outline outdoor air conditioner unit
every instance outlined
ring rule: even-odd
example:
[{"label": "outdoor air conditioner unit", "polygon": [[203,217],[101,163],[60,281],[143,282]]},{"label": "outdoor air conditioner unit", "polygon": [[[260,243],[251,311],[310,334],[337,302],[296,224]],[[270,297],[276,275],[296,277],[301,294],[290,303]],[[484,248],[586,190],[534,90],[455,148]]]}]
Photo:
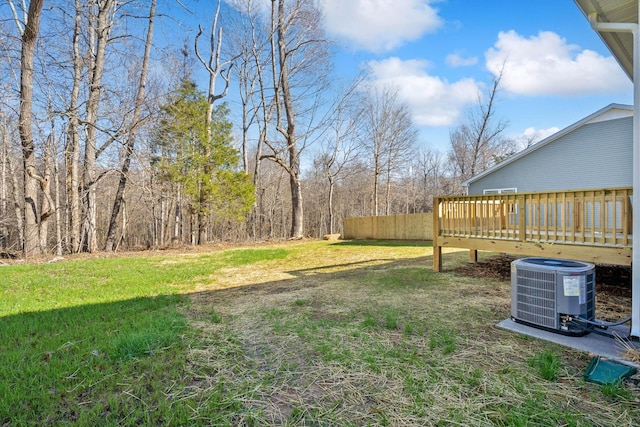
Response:
[{"label": "outdoor air conditioner unit", "polygon": [[595,322],[595,265],[577,261],[542,258],[524,258],[511,262],[511,281],[512,293],[511,318],[517,322],[560,333],[579,336],[588,333],[591,327],[588,322],[574,321],[575,318],[585,319],[590,322]]}]

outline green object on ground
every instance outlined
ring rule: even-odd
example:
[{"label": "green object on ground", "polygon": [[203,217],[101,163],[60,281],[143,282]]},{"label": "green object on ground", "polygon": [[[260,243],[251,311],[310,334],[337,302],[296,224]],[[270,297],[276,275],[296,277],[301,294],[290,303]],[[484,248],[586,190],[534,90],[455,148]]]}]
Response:
[{"label": "green object on ground", "polygon": [[615,383],[631,376],[637,372],[637,368],[613,361],[603,359],[599,356],[594,356],[590,362],[584,374],[584,380],[600,384],[610,384]]}]

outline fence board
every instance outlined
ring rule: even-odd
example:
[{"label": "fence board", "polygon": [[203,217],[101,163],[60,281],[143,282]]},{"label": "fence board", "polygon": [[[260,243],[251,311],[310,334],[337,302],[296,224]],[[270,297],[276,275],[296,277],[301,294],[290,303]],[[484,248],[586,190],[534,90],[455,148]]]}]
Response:
[{"label": "fence board", "polygon": [[433,240],[433,213],[421,213],[419,214],[410,214],[383,216],[357,217],[351,217],[345,218],[343,226],[343,238],[360,240],[369,239],[398,240]]}]

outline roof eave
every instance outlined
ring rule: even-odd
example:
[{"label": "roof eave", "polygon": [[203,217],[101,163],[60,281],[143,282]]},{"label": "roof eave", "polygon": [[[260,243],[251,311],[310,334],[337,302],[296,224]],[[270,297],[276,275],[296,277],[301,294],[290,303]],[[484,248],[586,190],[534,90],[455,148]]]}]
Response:
[{"label": "roof eave", "polygon": [[[588,21],[590,15],[596,13],[598,22],[609,23],[638,23],[637,8],[637,0],[620,0],[613,2],[610,1],[605,3],[600,0],[573,0]],[[593,28],[610,51],[630,79],[633,81],[633,35],[626,33],[599,31]],[[616,13],[620,10],[624,10],[625,14]]]}]

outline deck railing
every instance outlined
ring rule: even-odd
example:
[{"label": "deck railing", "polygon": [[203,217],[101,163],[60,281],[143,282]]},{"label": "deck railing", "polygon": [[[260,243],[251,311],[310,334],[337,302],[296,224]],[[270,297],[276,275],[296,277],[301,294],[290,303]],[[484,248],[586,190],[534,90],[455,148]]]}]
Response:
[{"label": "deck railing", "polygon": [[546,243],[553,244],[601,247],[631,248],[632,243],[631,236],[632,213],[631,204],[632,188],[627,188],[572,191],[498,194],[434,198],[434,246],[438,245],[438,238],[443,244],[452,245],[454,242],[445,238],[483,239],[539,244]]}]

